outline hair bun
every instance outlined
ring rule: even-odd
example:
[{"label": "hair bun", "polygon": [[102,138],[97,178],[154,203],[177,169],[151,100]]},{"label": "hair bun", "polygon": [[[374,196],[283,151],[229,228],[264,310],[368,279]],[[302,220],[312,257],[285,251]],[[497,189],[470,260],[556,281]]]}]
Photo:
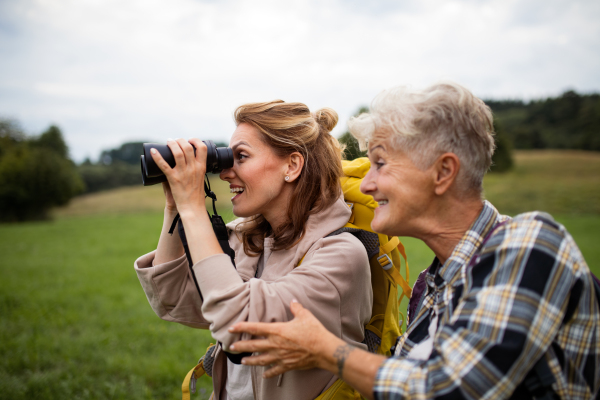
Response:
[{"label": "hair bun", "polygon": [[318,124],[323,127],[329,132],[337,125],[338,119],[338,115],[333,109],[325,107],[314,112],[314,117]]}]

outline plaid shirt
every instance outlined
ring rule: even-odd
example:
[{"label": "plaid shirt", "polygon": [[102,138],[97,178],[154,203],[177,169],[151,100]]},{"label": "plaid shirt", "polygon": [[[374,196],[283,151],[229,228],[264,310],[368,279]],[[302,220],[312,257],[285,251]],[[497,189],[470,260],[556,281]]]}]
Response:
[{"label": "plaid shirt", "polygon": [[[591,399],[600,387],[600,317],[591,274],[577,246],[564,227],[554,222],[548,214],[536,212],[519,215],[513,219],[500,215],[487,200],[482,212],[454,249],[449,259],[442,266],[436,260],[425,273],[427,287],[417,315],[411,317],[407,332],[399,339],[395,356],[385,361],[377,373],[374,391],[375,399],[430,398],[463,399],[531,398],[521,382],[539,358],[545,357],[556,380],[552,387],[562,399]],[[495,225],[506,222],[494,230]]]}]

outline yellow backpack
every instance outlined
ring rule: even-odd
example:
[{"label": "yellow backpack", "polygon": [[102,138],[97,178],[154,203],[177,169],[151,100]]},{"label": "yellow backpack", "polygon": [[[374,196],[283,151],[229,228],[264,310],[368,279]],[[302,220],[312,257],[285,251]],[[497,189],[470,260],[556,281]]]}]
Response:
[{"label": "yellow backpack", "polygon": [[[405,248],[398,238],[376,233],[371,229],[371,222],[374,216],[374,211],[378,204],[371,196],[363,194],[359,189],[362,180],[370,168],[370,161],[366,158],[360,158],[350,161],[342,161],[345,176],[340,179],[345,200],[352,210],[352,215],[348,223],[340,230],[352,232],[363,244],[367,250],[370,262],[373,296],[373,306],[370,323],[365,327],[365,340],[371,352],[382,355],[391,356],[391,348],[401,334],[401,326],[405,316],[399,312],[399,303],[405,296],[410,299],[412,290],[408,283],[409,279],[409,272]],[[404,261],[406,279],[400,274],[401,262],[401,255]],[[401,291],[399,296],[398,285]]]},{"label": "yellow backpack", "polygon": [[[379,204],[371,197],[360,192],[360,185],[370,166],[369,158],[360,158],[350,161],[342,160],[344,176],[340,179],[345,201],[352,210],[352,214],[347,224],[342,228],[330,234],[330,236],[349,231],[363,243],[369,256],[373,295],[373,305],[371,319],[365,327],[365,342],[370,352],[391,357],[391,349],[400,335],[404,315],[399,312],[399,305],[404,296],[410,299],[412,290],[408,284],[409,272],[405,248],[398,238],[376,233],[372,229],[370,225],[374,215],[374,210]],[[360,393],[339,378],[333,385],[314,400],[334,400],[361,399]],[[190,400],[190,379],[192,382],[192,394],[195,390],[195,380],[205,373],[204,358],[187,374],[182,386],[183,400]],[[406,280],[400,273],[401,255],[404,260]],[[401,291],[399,296],[398,285]]]}]

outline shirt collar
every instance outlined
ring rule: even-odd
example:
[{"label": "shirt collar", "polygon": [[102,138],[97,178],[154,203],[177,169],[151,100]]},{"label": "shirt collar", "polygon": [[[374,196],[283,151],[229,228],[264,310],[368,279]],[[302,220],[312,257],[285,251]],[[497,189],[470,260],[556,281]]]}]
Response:
[{"label": "shirt collar", "polygon": [[477,218],[465,233],[457,245],[453,250],[451,255],[439,270],[439,274],[448,284],[455,277],[460,270],[462,266],[467,264],[479,248],[483,240],[496,224],[507,217],[500,215],[494,206],[486,200],[483,201],[483,209]]}]

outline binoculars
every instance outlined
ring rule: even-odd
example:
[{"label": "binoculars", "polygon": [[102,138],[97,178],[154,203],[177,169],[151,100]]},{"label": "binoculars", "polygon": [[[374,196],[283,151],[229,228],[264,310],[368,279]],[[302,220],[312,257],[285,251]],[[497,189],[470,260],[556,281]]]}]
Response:
[{"label": "binoculars", "polygon": [[[143,143],[143,155],[141,155],[141,165],[143,186],[148,186],[168,181],[166,177],[154,161],[151,155],[150,151],[153,147],[158,151],[171,168],[175,167],[176,163],[173,154],[167,145],[152,143]],[[234,162],[232,149],[228,147],[218,147],[211,141],[202,141],[207,147],[206,173],[219,173],[223,170],[232,167]]]}]

